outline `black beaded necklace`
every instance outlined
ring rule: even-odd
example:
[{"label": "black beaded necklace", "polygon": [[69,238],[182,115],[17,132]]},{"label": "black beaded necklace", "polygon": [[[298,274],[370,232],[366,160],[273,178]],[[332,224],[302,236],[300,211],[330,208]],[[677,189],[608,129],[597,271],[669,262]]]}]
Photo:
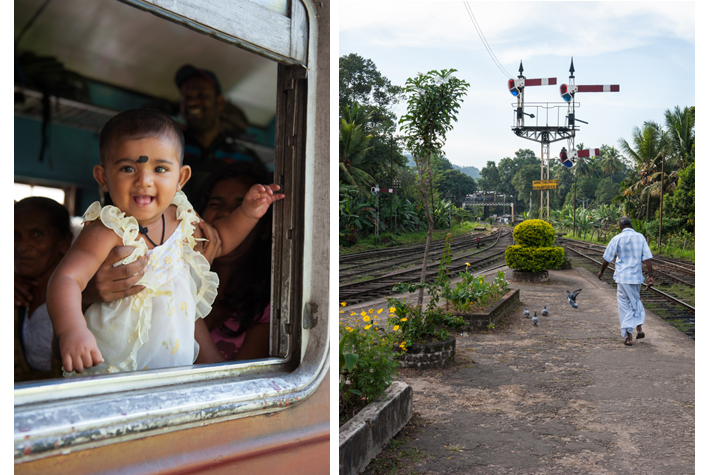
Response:
[{"label": "black beaded necklace", "polygon": [[[150,242],[154,247],[158,247],[158,245],[153,242],[148,235],[148,228],[146,227],[141,227],[139,224],[139,232],[143,234]],[[164,213],[161,215],[162,219],[162,225],[163,225],[160,245],[162,245],[164,241],[165,227],[165,220]]]}]

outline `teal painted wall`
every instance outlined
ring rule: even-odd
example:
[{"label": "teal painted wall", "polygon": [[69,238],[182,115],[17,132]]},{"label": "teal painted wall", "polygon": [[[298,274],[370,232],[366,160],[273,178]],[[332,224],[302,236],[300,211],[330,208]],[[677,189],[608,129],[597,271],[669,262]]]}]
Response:
[{"label": "teal painted wall", "polygon": [[99,164],[99,134],[55,124],[50,125],[50,143],[41,163],[38,158],[41,146],[41,121],[19,117],[14,117],[14,179],[37,179],[58,184],[76,184],[78,188],[77,205],[77,213],[81,214],[92,202],[99,199],[98,186],[93,177],[93,166]]}]

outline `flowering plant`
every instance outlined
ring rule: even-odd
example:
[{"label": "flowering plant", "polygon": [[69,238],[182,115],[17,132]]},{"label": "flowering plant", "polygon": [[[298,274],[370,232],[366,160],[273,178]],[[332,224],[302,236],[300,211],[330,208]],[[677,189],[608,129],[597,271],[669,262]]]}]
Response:
[{"label": "flowering plant", "polygon": [[468,264],[467,269],[459,274],[462,280],[446,290],[444,296],[448,302],[452,304],[455,309],[460,312],[468,312],[473,305],[486,306],[490,301],[495,301],[503,295],[507,291],[508,283],[505,279],[505,273],[499,270],[493,282],[487,283],[482,276],[475,276],[468,272]]},{"label": "flowering plant", "polygon": [[[391,385],[393,378],[397,373],[398,361],[398,354],[391,350],[397,343],[397,333],[387,332],[379,325],[378,319],[383,309],[362,311],[353,326],[340,324],[340,341],[339,345],[340,361],[339,390],[341,418],[347,418],[354,409],[365,405],[380,395]],[[350,316],[357,316],[353,311]],[[340,305],[345,308],[345,302]],[[341,313],[345,312],[341,307]]]}]

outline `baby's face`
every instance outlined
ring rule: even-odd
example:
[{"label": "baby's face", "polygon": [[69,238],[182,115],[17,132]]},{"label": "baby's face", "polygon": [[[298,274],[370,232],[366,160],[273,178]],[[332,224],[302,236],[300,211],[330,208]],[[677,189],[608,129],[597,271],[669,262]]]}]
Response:
[{"label": "baby's face", "polygon": [[190,177],[190,167],[180,165],[179,151],[173,140],[154,136],[141,139],[124,141],[108,153],[104,165],[95,167],[94,176],[105,191],[109,192],[114,205],[130,216],[134,216],[143,227],[160,219],[162,214],[170,204],[176,193]]}]

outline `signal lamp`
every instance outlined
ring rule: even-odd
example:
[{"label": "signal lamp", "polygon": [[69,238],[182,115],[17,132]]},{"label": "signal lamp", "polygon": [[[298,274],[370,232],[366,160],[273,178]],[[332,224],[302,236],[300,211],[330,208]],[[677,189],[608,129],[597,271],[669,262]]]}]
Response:
[{"label": "signal lamp", "polygon": [[514,79],[509,79],[508,83],[508,87],[510,91],[513,96],[517,97],[520,91]]},{"label": "signal lamp", "polygon": [[573,91],[569,90],[567,85],[566,84],[562,84],[561,86],[560,84],[560,93],[562,97],[566,102],[570,102],[571,101],[573,96],[572,95]]}]

